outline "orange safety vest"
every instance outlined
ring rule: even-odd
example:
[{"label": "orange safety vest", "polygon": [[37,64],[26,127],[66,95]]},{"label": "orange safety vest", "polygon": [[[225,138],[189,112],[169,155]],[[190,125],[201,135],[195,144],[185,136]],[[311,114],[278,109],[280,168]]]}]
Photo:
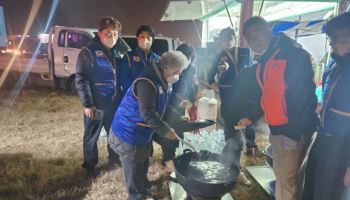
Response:
[{"label": "orange safety vest", "polygon": [[262,109],[265,114],[265,120],[267,124],[274,126],[284,125],[288,123],[288,118],[286,105],[285,94],[287,87],[284,76],[287,64],[287,60],[275,60],[276,55],[280,52],[280,49],[277,49],[266,63],[265,66],[262,78],[263,78],[263,82],[261,79],[261,66],[262,65],[258,64],[256,72],[256,77],[259,85],[262,91],[261,104]]}]

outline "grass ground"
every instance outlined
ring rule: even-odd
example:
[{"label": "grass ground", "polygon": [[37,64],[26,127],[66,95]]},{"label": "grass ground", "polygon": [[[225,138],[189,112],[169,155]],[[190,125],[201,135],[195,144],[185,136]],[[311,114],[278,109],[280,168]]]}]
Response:
[{"label": "grass ground", "polygon": [[[0,91],[0,136],[1,140],[0,147],[0,200],[35,199],[51,199],[55,200],[80,199],[88,200],[105,199],[126,199],[127,195],[123,183],[123,176],[120,168],[110,171],[106,171],[106,143],[103,138],[98,142],[99,148],[101,175],[94,180],[84,178],[84,172],[81,167],[82,159],[82,139],[83,135],[82,110],[78,97],[66,95],[62,92],[49,89],[31,89],[20,92],[13,105],[10,108],[7,99],[10,91]],[[266,200],[270,199],[254,181],[248,177],[254,183],[248,187],[238,183],[232,192],[236,200]],[[151,180],[156,180],[161,189],[156,195],[160,198],[166,199],[169,194],[165,177],[158,163],[161,156],[161,150],[156,145],[154,158],[155,162],[151,165],[149,176]],[[264,157],[249,158],[243,155],[241,162],[242,166],[255,165],[264,165]],[[258,135],[258,142],[261,147],[266,145],[266,138]]]}]

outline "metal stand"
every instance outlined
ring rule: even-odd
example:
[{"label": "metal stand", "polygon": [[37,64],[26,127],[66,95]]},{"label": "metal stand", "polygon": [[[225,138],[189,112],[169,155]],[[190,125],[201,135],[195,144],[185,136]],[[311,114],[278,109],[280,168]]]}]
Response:
[{"label": "metal stand", "polygon": [[267,166],[248,166],[250,167],[246,167],[247,170],[258,183],[264,190],[266,193],[272,197],[274,197],[275,185],[275,176],[272,168],[271,168]]}]

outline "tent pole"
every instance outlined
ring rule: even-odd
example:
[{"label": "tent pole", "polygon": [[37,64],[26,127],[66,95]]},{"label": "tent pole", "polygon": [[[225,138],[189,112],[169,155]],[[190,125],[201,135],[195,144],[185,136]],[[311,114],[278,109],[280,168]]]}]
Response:
[{"label": "tent pole", "polygon": [[240,43],[240,47],[244,48],[247,47],[247,43],[243,35],[242,28],[243,30],[243,25],[247,19],[248,19],[252,16],[253,12],[254,1],[252,0],[242,0],[241,5],[240,23],[239,31],[240,31],[239,37]]},{"label": "tent pole", "polygon": [[232,29],[233,27],[234,29],[234,25],[232,21],[231,15],[230,15],[226,1],[227,0],[223,0],[227,14],[229,18]]},{"label": "tent pole", "polygon": [[338,4],[338,14],[341,14],[347,11],[347,7],[348,8],[350,4],[350,0],[340,0],[340,2]]}]

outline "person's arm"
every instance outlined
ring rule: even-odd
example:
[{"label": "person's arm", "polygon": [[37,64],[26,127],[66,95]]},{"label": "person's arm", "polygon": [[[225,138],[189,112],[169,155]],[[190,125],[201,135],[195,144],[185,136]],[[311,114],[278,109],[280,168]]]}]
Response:
[{"label": "person's arm", "polygon": [[243,113],[242,117],[237,124],[237,126],[240,126],[245,127],[255,123],[262,117],[264,113],[263,112],[261,108],[259,103],[256,101],[251,99],[247,99],[246,106],[247,104],[247,110]]},{"label": "person's arm", "polygon": [[219,65],[220,59],[219,61],[220,57],[218,54],[215,58],[213,63],[210,69],[209,68],[208,77],[207,76],[209,85],[213,84],[214,82],[215,84],[215,77],[217,73],[218,63]]},{"label": "person's arm", "polygon": [[[317,103],[317,98],[315,92],[314,74],[313,69],[311,58],[309,54],[305,50],[297,49],[292,56],[299,59],[291,59],[287,60],[286,81],[288,87],[286,91],[286,101],[288,117],[289,118],[288,125],[288,130],[286,134],[289,137],[298,141],[300,139],[297,136],[304,134],[310,134],[316,129],[317,121],[316,111]],[[307,127],[311,133],[303,133],[295,134],[299,131],[306,129],[300,127]]]},{"label": "person's arm", "polygon": [[162,120],[160,115],[157,111],[156,109],[157,95],[156,89],[150,81],[146,80],[140,80],[135,83],[135,92],[138,99],[139,109],[141,116],[144,120],[147,125],[151,126],[151,128],[161,136],[165,137],[172,129],[169,124]]},{"label": "person's arm", "polygon": [[198,87],[195,83],[195,78],[196,70],[193,66],[193,68],[191,68],[189,80],[188,80],[190,84],[186,94],[185,95],[192,104],[193,105],[195,104],[198,88]]},{"label": "person's arm", "polygon": [[[194,82],[195,68],[191,66],[190,66],[184,70],[180,76],[180,80],[174,84],[173,83],[173,88],[172,93],[173,91],[173,96],[172,98],[174,107],[181,105],[179,104],[185,100],[190,102],[186,103],[189,103],[194,104],[196,99],[197,92],[194,88],[196,86]],[[174,104],[177,103],[178,105]]]},{"label": "person's arm", "polygon": [[239,126],[244,126],[249,125],[248,122],[254,123],[258,121],[263,115],[263,111],[260,104],[261,99],[261,95],[262,95],[260,87],[256,79],[256,70],[257,66],[256,64],[254,65],[249,67],[245,69],[244,70],[244,77],[240,77],[245,79],[240,82],[242,82],[240,87],[244,87],[245,88],[241,95],[242,95],[244,99],[243,102],[244,112],[243,110],[241,118],[242,116],[243,121],[239,122]]},{"label": "person's arm", "polygon": [[90,86],[89,79],[89,72],[93,67],[93,63],[92,56],[90,52],[87,48],[83,48],[79,54],[76,67],[75,84],[82,105],[86,108],[93,107],[94,105]]},{"label": "person's arm", "polygon": [[166,110],[163,120],[164,119],[171,127],[178,128],[185,123],[190,121],[187,119],[177,111],[175,107],[170,104],[168,104]]},{"label": "person's arm", "polygon": [[241,70],[252,65],[252,61],[250,56],[250,52],[249,48],[238,48],[238,69]]}]

